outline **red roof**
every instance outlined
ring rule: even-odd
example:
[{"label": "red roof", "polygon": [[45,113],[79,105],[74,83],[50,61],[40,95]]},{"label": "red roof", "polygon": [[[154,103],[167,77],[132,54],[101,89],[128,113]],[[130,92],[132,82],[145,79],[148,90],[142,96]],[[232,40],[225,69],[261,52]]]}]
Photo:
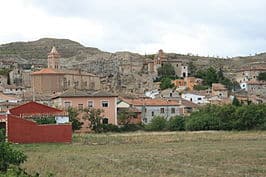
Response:
[{"label": "red roof", "polygon": [[19,116],[38,116],[43,115],[41,116],[48,115],[64,115],[64,111],[51,107],[41,104],[34,102],[28,102],[28,103],[21,105],[17,107],[13,108],[9,110],[11,114]]},{"label": "red roof", "polygon": [[0,121],[1,121],[6,119],[6,115],[0,115]]},{"label": "red roof", "polygon": [[43,68],[45,69],[41,69],[40,71],[33,72],[32,75],[48,74],[64,74],[62,73],[57,71],[50,68]]}]

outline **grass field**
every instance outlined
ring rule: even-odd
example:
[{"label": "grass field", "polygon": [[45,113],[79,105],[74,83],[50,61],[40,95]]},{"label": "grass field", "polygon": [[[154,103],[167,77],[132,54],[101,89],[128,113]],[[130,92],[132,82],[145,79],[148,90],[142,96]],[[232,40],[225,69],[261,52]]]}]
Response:
[{"label": "grass field", "polygon": [[19,149],[23,151],[28,156],[28,160],[22,165],[29,173],[38,172],[42,175],[46,175],[52,173],[56,176],[68,177],[103,176],[125,176],[129,177],[144,176],[189,176],[209,176],[213,177],[224,176],[237,176],[242,177],[247,176],[266,176],[266,132],[217,132],[186,132],[144,133],[114,134],[98,134],[74,135],[73,144],[40,144],[14,145]]}]

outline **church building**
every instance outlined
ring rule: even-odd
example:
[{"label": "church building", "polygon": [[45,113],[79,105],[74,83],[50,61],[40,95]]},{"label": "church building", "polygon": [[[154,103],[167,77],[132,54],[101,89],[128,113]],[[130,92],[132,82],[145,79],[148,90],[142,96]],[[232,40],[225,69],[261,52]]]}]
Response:
[{"label": "church building", "polygon": [[79,70],[63,70],[61,69],[60,60],[60,55],[57,51],[55,47],[53,47],[51,51],[48,55],[48,68],[41,69],[40,71],[33,72],[31,75],[31,81],[32,89],[34,93],[45,94],[50,94],[58,92],[62,92],[68,89],[72,88],[82,90],[99,90],[101,87],[100,82],[100,78],[96,75]]}]

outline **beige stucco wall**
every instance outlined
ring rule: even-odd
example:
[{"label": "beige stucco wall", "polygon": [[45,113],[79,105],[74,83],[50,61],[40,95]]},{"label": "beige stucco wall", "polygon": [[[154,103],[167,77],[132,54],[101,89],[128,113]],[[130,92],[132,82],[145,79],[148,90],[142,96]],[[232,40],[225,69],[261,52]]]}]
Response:
[{"label": "beige stucco wall", "polygon": [[63,75],[51,74],[46,74],[44,75],[32,75],[32,89],[37,93],[50,93],[63,91],[63,84],[62,86],[63,80]]}]

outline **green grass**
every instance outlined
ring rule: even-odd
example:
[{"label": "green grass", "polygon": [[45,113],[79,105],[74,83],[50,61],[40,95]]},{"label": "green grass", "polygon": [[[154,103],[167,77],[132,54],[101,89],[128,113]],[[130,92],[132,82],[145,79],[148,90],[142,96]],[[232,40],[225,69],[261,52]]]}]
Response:
[{"label": "green grass", "polygon": [[237,176],[241,177],[246,176],[265,176],[266,172],[266,132],[211,132],[176,132],[154,133],[103,134],[95,135],[97,134],[74,135],[73,144],[40,144],[14,145],[27,154],[28,158],[27,162],[22,165],[29,173],[39,172],[42,176],[52,173],[56,176],[82,177],[89,176],[128,176],[126,177],[147,176],[210,176],[214,177],[223,176]]}]

